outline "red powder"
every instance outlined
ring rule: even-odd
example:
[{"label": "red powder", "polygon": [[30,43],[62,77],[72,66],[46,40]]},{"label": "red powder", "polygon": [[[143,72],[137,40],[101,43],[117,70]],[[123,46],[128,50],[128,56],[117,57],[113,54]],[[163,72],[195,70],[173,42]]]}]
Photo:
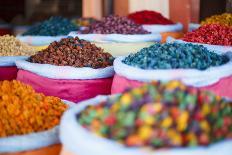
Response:
[{"label": "red powder", "polygon": [[193,42],[209,44],[216,45],[232,46],[232,27],[220,25],[218,24],[208,24],[210,25],[205,25],[195,30],[184,35],[183,40],[189,42]]},{"label": "red powder", "polygon": [[128,17],[129,18],[135,22],[135,23],[140,24],[159,24],[163,25],[174,24],[172,21],[166,18],[159,13],[154,11],[143,10],[145,11],[140,11],[133,13],[129,14]]}]

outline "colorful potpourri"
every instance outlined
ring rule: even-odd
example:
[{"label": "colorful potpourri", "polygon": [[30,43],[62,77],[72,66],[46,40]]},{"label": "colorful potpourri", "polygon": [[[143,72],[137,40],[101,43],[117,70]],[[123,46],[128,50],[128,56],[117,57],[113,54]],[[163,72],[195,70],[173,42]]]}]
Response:
[{"label": "colorful potpourri", "polygon": [[77,26],[84,26],[82,27],[90,26],[93,22],[97,21],[93,18],[76,18],[78,19],[73,19],[72,22]]},{"label": "colorful potpourri", "polygon": [[103,18],[101,19],[103,20],[93,22],[90,26],[85,29],[86,30],[81,31],[81,33],[86,34],[148,34],[151,32],[146,31],[141,25],[137,24],[133,21],[129,19],[126,17],[122,17],[115,15],[110,15]]},{"label": "colorful potpourri", "polygon": [[30,28],[30,29],[21,35],[25,36],[29,35],[32,36],[57,36],[68,35],[69,32],[78,30],[80,28],[77,26],[68,19],[58,16],[52,16],[54,17],[50,17],[49,19],[35,25]]},{"label": "colorful potpourri", "polygon": [[219,55],[215,53],[208,50],[208,49],[201,45],[195,45],[190,43],[186,44],[176,43],[169,43],[161,44],[157,43],[149,47],[141,49],[140,51],[134,54],[131,54],[121,61],[124,63],[130,66],[131,66],[144,69],[180,69],[182,68],[187,69],[191,68],[193,69],[204,70],[210,67],[223,65],[229,61],[229,58],[225,55]]},{"label": "colorful potpourri", "polygon": [[186,33],[183,38],[184,41],[191,42],[207,44],[216,45],[228,46],[232,46],[232,27],[230,26],[226,26],[218,24],[206,24],[208,25],[204,25],[195,30],[194,30],[191,32]]},{"label": "colorful potpourri", "polygon": [[24,43],[19,40],[15,37],[10,35],[2,35],[4,36],[0,36],[0,56],[26,56],[35,54],[36,52],[35,48]]},{"label": "colorful potpourri", "polygon": [[134,21],[135,23],[140,24],[150,24],[148,25],[155,24],[166,25],[175,24],[172,21],[166,18],[161,14],[157,12],[153,11],[145,10],[141,11],[139,11],[132,13],[128,15],[128,18]]},{"label": "colorful potpourri", "polygon": [[46,64],[50,64],[59,66],[63,66],[84,67],[89,67],[97,69],[98,68],[104,68],[110,66],[112,66],[114,58],[113,57],[110,53],[104,52],[104,50],[94,44],[91,43],[85,40],[79,39],[78,37],[72,38],[74,37],[67,37],[69,38],[64,38],[59,41],[59,42],[55,41],[50,44],[47,48],[30,57],[28,61],[34,63]]},{"label": "colorful potpourri", "polygon": [[45,131],[59,125],[60,119],[63,113],[68,107],[68,105],[62,102],[60,98],[50,96],[46,96],[40,93],[36,93],[34,89],[30,86],[15,80],[11,81],[0,81],[0,138],[3,137],[28,134],[36,132]]},{"label": "colorful potpourri", "polygon": [[172,81],[167,83],[154,82],[137,88],[128,90],[114,99],[110,99],[97,105],[86,107],[77,117],[78,122],[85,128],[97,134],[97,135],[117,141],[129,147],[137,147],[148,146],[153,148],[157,148],[205,146],[223,140],[232,138],[232,102],[214,95],[209,92],[203,91],[190,87],[188,87],[177,81]]},{"label": "colorful potpourri", "polygon": [[210,17],[207,18],[201,22],[201,25],[210,24],[217,24],[229,26],[232,26],[232,13],[225,13],[218,15],[214,15]]}]

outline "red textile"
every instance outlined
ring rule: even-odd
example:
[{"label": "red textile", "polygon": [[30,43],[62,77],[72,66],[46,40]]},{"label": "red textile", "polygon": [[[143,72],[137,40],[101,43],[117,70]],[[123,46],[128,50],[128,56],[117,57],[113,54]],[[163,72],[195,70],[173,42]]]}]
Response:
[{"label": "red textile", "polygon": [[[199,88],[202,90],[206,90],[211,91],[218,95],[225,97],[227,97],[232,98],[232,76],[225,78],[222,79],[218,82],[214,84],[209,86]],[[124,92],[123,91],[126,89],[130,87],[134,88],[135,87],[141,86],[144,83],[134,80],[130,80],[122,76],[115,74],[113,81],[111,92],[112,94]]]},{"label": "red textile", "polygon": [[0,80],[11,80],[16,79],[18,70],[16,66],[12,66],[10,67],[0,67]]},{"label": "red textile", "polygon": [[112,78],[97,79],[89,80],[61,80],[46,78],[28,71],[23,70],[19,70],[18,72],[17,79],[18,80],[30,85],[38,92],[44,93],[46,95],[54,96],[67,100],[74,102],[78,102],[84,100],[92,98],[98,95],[106,95],[110,94],[112,82]]}]

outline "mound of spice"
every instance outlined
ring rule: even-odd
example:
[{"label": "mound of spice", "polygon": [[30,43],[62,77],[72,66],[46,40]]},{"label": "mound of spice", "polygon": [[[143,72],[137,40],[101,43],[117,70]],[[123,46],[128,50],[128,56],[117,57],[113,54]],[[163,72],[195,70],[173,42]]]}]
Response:
[{"label": "mound of spice", "polygon": [[110,15],[111,16],[104,17],[101,21],[97,21],[91,24],[87,29],[82,31],[81,33],[86,34],[92,33],[95,34],[149,34],[149,32],[143,29],[141,25],[135,23],[131,20],[126,17],[122,17]]},{"label": "mound of spice", "polygon": [[72,21],[75,25],[80,26],[85,26],[83,27],[90,26],[93,22],[97,21],[93,18],[76,18],[78,19],[73,19]]},{"label": "mound of spice", "polygon": [[32,87],[15,80],[11,81],[0,81],[0,137],[4,137],[16,135],[22,135],[31,133],[35,132],[44,131],[52,128],[59,124],[61,116],[62,116],[63,112],[67,109],[67,105],[62,102],[59,98],[50,96],[45,96],[40,93],[36,93]]},{"label": "mound of spice", "polygon": [[229,26],[232,26],[232,13],[224,13],[220,15],[214,15],[210,17],[207,18],[201,22],[201,25],[210,24],[217,24]]},{"label": "mound of spice", "polygon": [[232,103],[212,94],[211,93],[188,87],[176,81],[172,81],[166,84],[157,82],[124,92],[124,93],[115,99],[110,99],[107,101],[94,106],[89,106],[77,115],[78,122],[87,129],[103,137],[117,141],[129,147],[134,147],[149,146],[155,148],[165,148],[174,147],[207,145],[219,141],[232,138]]},{"label": "mound of spice", "polygon": [[228,26],[224,26],[219,24],[207,24],[209,25],[204,25],[195,30],[184,35],[183,40],[189,42],[193,42],[209,44],[215,45],[232,46],[232,27]]},{"label": "mound of spice", "polygon": [[20,42],[21,41],[17,39],[13,36],[7,35],[3,35],[5,36],[0,36],[0,56],[25,56],[35,54],[36,50],[32,47],[24,43]]},{"label": "mound of spice", "polygon": [[171,43],[159,44],[157,43],[147,48],[143,48],[138,52],[134,54],[131,54],[125,58],[122,62],[128,65],[144,69],[175,69],[186,68],[184,69],[190,68],[202,70],[204,70],[212,66],[219,66],[224,64],[228,62],[229,60],[228,56],[223,55],[219,55],[215,53],[208,51],[204,46],[200,45],[196,45],[189,43],[190,44]]},{"label": "mound of spice", "polygon": [[64,66],[83,67],[100,68],[104,68],[108,66],[112,66],[114,58],[111,54],[102,51],[104,50],[87,41],[79,39],[78,37],[73,38],[69,37],[70,38],[65,38],[58,42],[53,42],[45,49],[30,57],[28,61],[30,62],[44,64],[50,64],[60,66]]},{"label": "mound of spice", "polygon": [[128,18],[134,21],[135,23],[140,24],[159,24],[164,25],[175,24],[172,21],[166,18],[161,14],[157,12],[153,11],[145,10],[141,11],[140,11],[132,13],[128,15]]},{"label": "mound of spice", "polygon": [[69,20],[65,18],[57,16],[49,18],[49,19],[37,24],[29,29],[28,31],[22,34],[23,35],[40,36],[55,36],[66,35],[70,33],[68,32],[75,31],[79,28],[76,25]]}]

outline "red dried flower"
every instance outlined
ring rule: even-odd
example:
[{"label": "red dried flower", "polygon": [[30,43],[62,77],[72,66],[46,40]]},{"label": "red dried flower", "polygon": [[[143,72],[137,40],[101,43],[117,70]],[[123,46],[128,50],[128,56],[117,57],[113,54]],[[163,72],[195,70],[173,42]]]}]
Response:
[{"label": "red dried flower", "polygon": [[184,35],[183,40],[189,42],[193,42],[209,44],[216,45],[232,46],[232,27],[228,26],[225,26],[217,24],[210,24],[202,26],[201,27],[197,29],[192,32],[188,32],[188,33]]},{"label": "red dried flower", "polygon": [[140,24],[159,24],[163,25],[174,24],[172,21],[166,18],[159,13],[154,11],[153,11],[143,10],[145,11],[140,11],[129,14],[128,17],[129,18],[135,22],[135,23]]}]

